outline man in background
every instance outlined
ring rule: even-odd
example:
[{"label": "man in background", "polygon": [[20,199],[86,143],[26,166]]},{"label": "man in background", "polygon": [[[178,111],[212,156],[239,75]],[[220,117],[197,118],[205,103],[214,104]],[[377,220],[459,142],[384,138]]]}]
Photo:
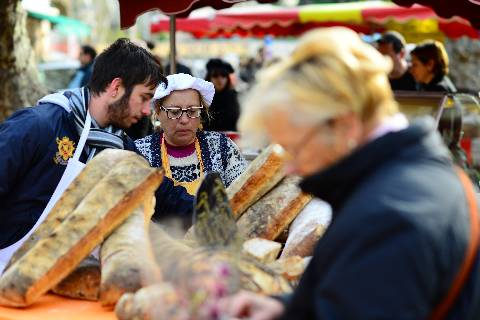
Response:
[{"label": "man in background", "polygon": [[395,31],[388,31],[383,34],[381,38],[377,42],[377,48],[380,53],[391,58],[393,63],[393,67],[392,71],[389,75],[389,80],[393,91],[394,90],[416,90],[416,84],[414,79],[408,70],[408,64],[406,60],[406,43],[404,37],[399,33]]},{"label": "man in background", "polygon": [[80,52],[79,59],[81,66],[76,72],[74,76],[68,86],[68,88],[78,88],[82,87],[86,85],[90,79],[92,74],[94,61],[97,54],[96,50],[92,47],[88,45],[83,45]]}]

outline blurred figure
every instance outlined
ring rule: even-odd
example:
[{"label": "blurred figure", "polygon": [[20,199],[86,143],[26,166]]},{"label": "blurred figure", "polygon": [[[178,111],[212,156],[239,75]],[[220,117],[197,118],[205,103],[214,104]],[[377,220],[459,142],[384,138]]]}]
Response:
[{"label": "blurred figure", "polygon": [[[305,34],[290,57],[271,67],[261,74],[239,122],[241,133],[250,134],[257,140],[266,134],[269,140],[281,144],[290,156],[288,170],[304,177],[300,184],[302,190],[328,202],[333,212],[331,224],[317,244],[313,256],[292,296],[282,301],[246,292],[221,301],[219,307],[227,317],[257,319],[477,319],[480,312],[480,268],[478,250],[478,218],[473,187],[464,173],[456,170],[431,117],[421,118],[409,125],[406,118],[399,112],[386,75],[391,71],[391,63],[349,29],[336,27],[317,30]],[[448,300],[453,288],[459,288],[459,294]]]},{"label": "blurred figure", "polygon": [[410,71],[418,84],[418,90],[423,91],[457,92],[453,82],[448,78],[449,64],[449,60],[448,55],[442,43],[432,40],[428,40],[417,45],[411,53],[412,58]]},{"label": "blurred figure", "polygon": [[206,64],[207,71],[206,80],[212,82],[215,87],[215,95],[212,103],[210,107],[210,121],[206,123],[205,130],[216,131],[237,131],[237,122],[240,112],[240,108],[236,91],[233,87],[231,79],[231,76],[234,72],[233,67],[227,62],[221,59],[210,59]]},{"label": "blurred figure", "polygon": [[90,79],[92,74],[94,61],[97,54],[96,50],[92,47],[88,45],[83,45],[80,52],[79,59],[81,66],[76,72],[74,76],[68,86],[69,89],[75,88],[79,88],[87,85]]},{"label": "blurred figure", "polygon": [[[186,65],[179,62],[178,58],[175,59],[176,63],[176,68],[175,73],[177,74],[182,73],[186,74],[193,75],[191,69],[187,66]],[[170,61],[169,61],[166,66],[165,69],[165,74],[171,75]]]},{"label": "blurred figure", "polygon": [[154,53],[155,45],[155,43],[151,41],[146,41],[146,45],[147,47],[150,51],[160,66],[162,73],[165,73],[165,71],[163,67],[162,60],[160,56]]},{"label": "blurred figure", "polygon": [[416,85],[415,80],[412,75],[408,71],[408,64],[406,60],[406,43],[404,37],[399,33],[395,31],[388,31],[383,34],[381,38],[377,42],[377,48],[380,53],[391,58],[393,63],[393,68],[389,75],[389,79],[392,90],[416,90]]}]

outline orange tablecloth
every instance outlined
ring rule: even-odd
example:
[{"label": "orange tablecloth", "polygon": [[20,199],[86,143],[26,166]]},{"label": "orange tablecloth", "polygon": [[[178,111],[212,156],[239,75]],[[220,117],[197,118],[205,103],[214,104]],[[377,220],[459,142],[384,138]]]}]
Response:
[{"label": "orange tablecloth", "polygon": [[0,307],[0,320],[83,320],[87,319],[104,320],[117,320],[113,311],[108,311],[101,307],[100,303],[94,302],[69,299],[50,294],[47,294],[34,304],[25,309],[15,308]]}]

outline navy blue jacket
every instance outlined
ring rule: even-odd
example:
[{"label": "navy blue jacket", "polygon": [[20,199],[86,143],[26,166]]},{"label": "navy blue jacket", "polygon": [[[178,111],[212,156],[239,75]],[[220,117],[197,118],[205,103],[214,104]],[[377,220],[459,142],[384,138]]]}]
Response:
[{"label": "navy blue jacket", "polygon": [[[0,249],[8,246],[17,241],[31,229],[41,214],[54,191],[66,167],[66,163],[58,153],[58,144],[60,140],[71,142],[76,146],[79,136],[73,125],[72,114],[58,106],[49,104],[42,104],[36,107],[26,108],[18,111],[0,125]],[[157,203],[161,203],[166,210],[192,213],[193,208],[193,199],[182,187],[174,187],[172,181],[165,178],[157,191]],[[129,137],[124,135],[125,150],[137,151],[133,142]],[[84,163],[87,156],[85,152],[80,159]]]},{"label": "navy blue jacket", "polygon": [[[433,131],[433,121],[422,120],[405,130],[383,136],[362,147],[347,158],[324,171],[304,179],[301,184],[302,189],[330,203],[333,209],[332,223],[316,246],[313,257],[288,305],[283,319],[427,319],[433,309],[447,293],[463,259],[468,242],[470,223],[464,190],[453,168],[449,155],[438,134]],[[478,255],[477,260],[459,300],[451,312],[449,319],[477,319],[480,314],[480,280]]]}]

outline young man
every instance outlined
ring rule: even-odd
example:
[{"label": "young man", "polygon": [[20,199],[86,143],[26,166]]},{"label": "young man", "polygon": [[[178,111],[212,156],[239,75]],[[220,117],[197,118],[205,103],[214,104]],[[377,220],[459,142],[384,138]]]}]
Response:
[{"label": "young man", "polygon": [[[42,214],[65,171],[69,170],[67,165],[77,147],[82,150],[78,160],[84,164],[105,148],[112,148],[136,151],[134,143],[123,131],[141,118],[150,114],[150,101],[157,86],[166,80],[153,56],[144,49],[125,39],[119,39],[97,57],[92,76],[88,86],[46,96],[39,101],[37,106],[20,110],[0,125],[0,219],[0,258],[4,249],[18,242],[31,229]],[[157,192],[157,201],[167,210],[191,211],[193,197],[187,195],[183,188],[174,187],[171,180],[165,179]],[[79,138],[83,131],[88,133],[85,147],[79,146]],[[88,132],[89,122],[92,128]]]},{"label": "young man", "polygon": [[377,48],[380,53],[391,58],[393,63],[393,67],[391,72],[389,75],[389,79],[392,90],[416,90],[416,83],[413,77],[410,73],[406,59],[405,40],[400,33],[393,31],[388,31],[383,34],[381,38],[377,42]]}]

